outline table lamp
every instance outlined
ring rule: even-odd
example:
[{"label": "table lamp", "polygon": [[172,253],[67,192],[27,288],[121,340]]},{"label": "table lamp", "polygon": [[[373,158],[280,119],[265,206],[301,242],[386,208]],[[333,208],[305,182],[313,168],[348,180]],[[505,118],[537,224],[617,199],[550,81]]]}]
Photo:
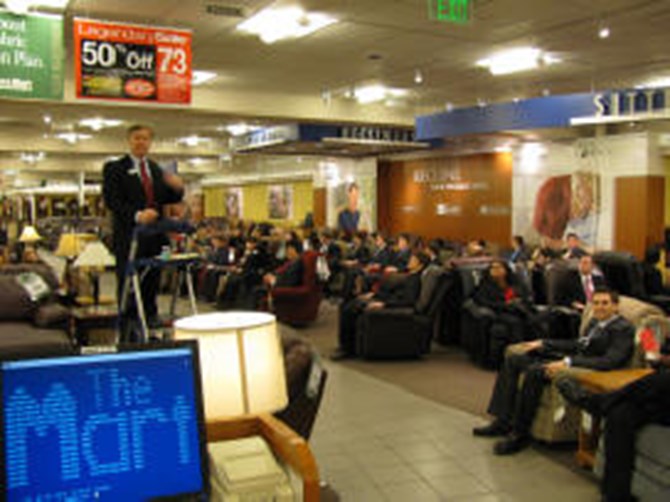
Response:
[{"label": "table lamp", "polygon": [[248,414],[271,413],[284,408],[288,402],[283,353],[274,315],[260,312],[229,311],[192,316],[175,321],[175,340],[198,340],[199,347],[205,417],[208,422]]},{"label": "table lamp", "polygon": [[57,248],[54,255],[65,258],[66,262],[64,275],[65,281],[65,286],[68,295],[73,299],[76,295],[76,290],[72,274],[72,264],[74,260],[81,252],[86,242],[93,240],[95,236],[91,234],[83,234],[70,232],[68,233],[61,233]]},{"label": "table lamp", "polygon": [[19,238],[19,242],[22,242],[24,244],[35,244],[37,241],[42,240],[42,236],[38,233],[34,226],[30,225],[26,225],[23,229]]},{"label": "table lamp", "polygon": [[105,268],[115,266],[116,262],[115,257],[110,253],[102,242],[96,241],[88,244],[74,262],[74,267],[83,268],[88,269],[90,275],[93,288],[93,304],[97,307],[100,301],[100,289],[99,284],[100,274]]}]

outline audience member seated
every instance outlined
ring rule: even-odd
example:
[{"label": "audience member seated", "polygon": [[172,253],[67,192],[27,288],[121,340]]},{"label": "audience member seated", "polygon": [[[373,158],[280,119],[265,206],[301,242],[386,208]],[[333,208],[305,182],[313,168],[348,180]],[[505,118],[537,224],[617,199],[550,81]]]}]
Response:
[{"label": "audience member seated", "polygon": [[422,253],[410,254],[407,274],[388,276],[383,280],[377,293],[365,293],[358,296],[341,305],[339,315],[339,347],[331,357],[334,361],[355,356],[357,318],[366,310],[381,309],[385,307],[413,307],[419,295],[421,283],[421,272],[429,263],[429,257]]},{"label": "audience member seated", "polygon": [[391,257],[389,264],[383,269],[384,273],[403,272],[408,271],[408,264],[411,254],[411,244],[409,235],[405,233],[398,234],[395,244],[395,248]]},{"label": "audience member seated", "polygon": [[512,243],[512,252],[509,257],[509,262],[515,264],[523,264],[527,263],[530,259],[525,243],[524,239],[521,235],[516,235],[512,237],[511,245]]},{"label": "audience member seated", "polygon": [[499,257],[491,262],[473,296],[471,304],[466,307],[466,312],[470,315],[469,320],[477,324],[476,329],[463,328],[465,335],[477,338],[469,343],[470,355],[477,361],[487,366],[496,367],[501,363],[506,345],[529,339],[529,332],[536,328],[534,324],[534,309],[529,292],[522,281],[519,281],[506,262]]},{"label": "audience member seated", "polygon": [[286,261],[278,268],[273,272],[265,274],[263,278],[263,283],[271,295],[272,288],[298,286],[302,284],[304,272],[304,266],[301,259],[302,249],[302,243],[296,239],[291,239],[285,243],[286,255]]},{"label": "audience member seated", "polygon": [[217,299],[217,308],[222,310],[234,308],[251,309],[257,307],[253,292],[262,285],[263,276],[267,273],[270,265],[270,258],[265,248],[265,243],[259,242],[257,237],[249,237],[246,241],[246,249],[238,265],[231,269],[222,287]]},{"label": "audience member seated", "polygon": [[[600,289],[595,292],[593,300],[593,318],[587,327],[585,336],[578,340],[532,340],[518,346],[518,351],[509,352],[498,375],[487,411],[496,418],[488,425],[472,429],[475,436],[504,437],[494,445],[494,453],[501,455],[516,453],[530,444],[530,429],[545,385],[560,372],[569,367],[580,367],[601,370],[618,369],[628,362],[633,352],[635,331],[633,325],[618,314],[618,293],[612,290]],[[523,375],[523,382],[519,388],[520,379]]]},{"label": "audience member seated", "polygon": [[589,253],[581,247],[581,243],[579,237],[574,233],[569,233],[566,238],[567,249],[563,255],[563,259],[578,259]]},{"label": "audience member seated", "polygon": [[234,263],[235,255],[235,250],[229,244],[228,240],[224,235],[214,235],[211,239],[211,247],[206,256],[206,261],[200,288],[199,292],[206,301],[211,302],[215,301],[218,295],[221,281],[228,271],[228,267]]},{"label": "audience member seated", "polygon": [[578,274],[569,274],[569,281],[559,292],[558,304],[568,306],[580,312],[584,311],[586,304],[591,302],[596,289],[605,287],[606,283],[604,278],[601,274],[596,272],[594,264],[591,255],[586,254],[579,258],[578,270]]},{"label": "audience member seated", "polygon": [[[637,456],[636,442],[642,429],[651,423],[670,427],[670,354],[669,339],[661,350],[655,354],[654,363],[658,370],[612,393],[592,394],[581,387],[575,379],[562,379],[557,382],[558,389],[569,402],[578,406],[592,415],[605,418],[604,433],[604,470],[601,485],[603,500],[610,502],[631,502],[636,500],[632,494],[632,478]],[[649,500],[661,500],[660,496],[668,496],[666,481],[664,493],[649,494]],[[667,481],[667,477],[659,470],[655,474]],[[645,494],[637,493],[641,500],[646,500]],[[645,464],[653,465],[648,459]]]}]

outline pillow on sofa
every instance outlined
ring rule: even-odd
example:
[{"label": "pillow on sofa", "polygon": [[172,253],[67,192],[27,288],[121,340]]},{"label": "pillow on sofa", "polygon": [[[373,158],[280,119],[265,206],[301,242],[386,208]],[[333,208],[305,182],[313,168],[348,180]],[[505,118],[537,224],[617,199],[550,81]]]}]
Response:
[{"label": "pillow on sofa", "polygon": [[66,307],[58,303],[48,303],[38,307],[34,315],[33,321],[36,326],[41,328],[58,327],[65,327],[69,317],[69,312]]},{"label": "pillow on sofa", "polygon": [[19,320],[28,320],[32,318],[35,310],[35,304],[31,301],[29,296],[25,289],[17,282],[16,277],[8,275],[0,275],[0,321]]}]

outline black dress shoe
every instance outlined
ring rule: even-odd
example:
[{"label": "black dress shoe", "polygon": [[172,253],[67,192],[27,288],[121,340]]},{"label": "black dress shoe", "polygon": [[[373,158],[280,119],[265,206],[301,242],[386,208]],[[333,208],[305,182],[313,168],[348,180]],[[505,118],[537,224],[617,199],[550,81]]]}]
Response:
[{"label": "black dress shoe", "polygon": [[339,361],[352,358],[354,357],[354,355],[348,352],[344,351],[340,349],[338,349],[330,355],[330,359],[333,361]]},{"label": "black dress shoe", "polygon": [[508,455],[516,453],[524,449],[530,445],[530,437],[526,434],[519,434],[513,433],[506,438],[495,443],[494,448],[494,453],[497,455]]},{"label": "black dress shoe", "polygon": [[473,428],[472,432],[474,436],[485,437],[500,437],[508,435],[511,429],[509,425],[500,420],[495,420],[489,424],[485,426],[477,427]]},{"label": "black dress shoe", "polygon": [[602,416],[603,413],[601,401],[601,395],[592,393],[583,388],[577,381],[571,378],[565,378],[557,381],[556,385],[559,391],[568,402],[586,411],[590,414],[596,416]]}]

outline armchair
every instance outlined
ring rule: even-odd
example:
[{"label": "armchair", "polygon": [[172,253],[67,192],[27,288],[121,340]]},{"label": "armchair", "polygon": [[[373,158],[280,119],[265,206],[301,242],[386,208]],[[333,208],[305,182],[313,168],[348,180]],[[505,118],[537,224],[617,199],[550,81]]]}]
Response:
[{"label": "armchair", "polygon": [[[593,371],[582,368],[569,368],[557,376],[551,384],[545,387],[537,413],[531,429],[531,434],[535,439],[551,443],[557,442],[576,441],[578,435],[580,420],[580,410],[567,404],[553,383],[558,379],[578,372]],[[660,329],[666,332],[670,331],[670,323],[658,307],[631,297],[620,296],[619,313],[636,327],[636,337],[643,328],[652,327]],[[583,333],[591,317],[591,310],[588,306],[581,319],[580,333]],[[641,364],[640,354],[636,353],[631,360],[630,365],[634,367]],[[516,350],[516,346],[509,346],[508,352]],[[564,413],[559,412],[564,409]]]},{"label": "armchair", "polygon": [[450,288],[454,276],[447,273],[440,267],[430,267],[421,277],[421,293],[413,308],[385,308],[378,310],[365,311],[358,320],[357,331],[357,353],[366,358],[418,358],[430,351],[431,340],[439,326],[439,319],[443,310],[446,293]]},{"label": "armchair", "polygon": [[313,322],[317,317],[322,295],[322,288],[318,280],[316,269],[317,260],[319,253],[312,250],[304,252],[302,256],[304,271],[302,285],[294,287],[276,287],[271,292],[275,315],[280,322],[297,325]]}]

